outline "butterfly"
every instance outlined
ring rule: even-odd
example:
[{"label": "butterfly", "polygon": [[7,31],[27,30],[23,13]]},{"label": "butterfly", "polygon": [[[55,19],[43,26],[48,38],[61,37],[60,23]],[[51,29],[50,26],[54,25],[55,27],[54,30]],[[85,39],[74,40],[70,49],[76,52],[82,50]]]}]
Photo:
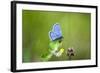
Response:
[{"label": "butterfly", "polygon": [[52,41],[62,38],[62,33],[61,28],[59,24],[60,23],[55,23],[57,24],[54,24],[52,29],[49,33],[49,37],[51,41]]}]

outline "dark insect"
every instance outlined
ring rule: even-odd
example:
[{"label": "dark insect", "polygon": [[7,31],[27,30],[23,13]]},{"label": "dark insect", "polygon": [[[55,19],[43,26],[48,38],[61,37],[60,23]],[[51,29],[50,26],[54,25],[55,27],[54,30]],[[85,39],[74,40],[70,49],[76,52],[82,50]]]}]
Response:
[{"label": "dark insect", "polygon": [[69,60],[73,59],[72,58],[73,55],[74,57],[74,49],[72,48],[68,48],[67,53],[68,58],[69,56]]}]

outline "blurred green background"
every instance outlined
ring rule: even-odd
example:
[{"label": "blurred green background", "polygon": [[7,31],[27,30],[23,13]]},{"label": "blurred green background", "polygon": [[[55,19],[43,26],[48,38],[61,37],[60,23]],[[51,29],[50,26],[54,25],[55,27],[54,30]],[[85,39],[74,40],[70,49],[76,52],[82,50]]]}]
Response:
[{"label": "blurred green background", "polygon": [[75,51],[75,56],[72,57],[72,60],[79,60],[90,59],[91,57],[91,14],[89,13],[84,13],[68,12],[62,12],[48,11],[44,11],[28,10],[23,10],[22,13],[22,42],[23,46],[22,53],[23,57],[21,58],[23,59],[22,61],[27,63],[28,62],[40,62],[40,58],[42,54],[44,54],[48,52],[48,48],[50,41],[48,34],[48,33],[51,29],[53,25],[53,24],[58,23],[60,24],[62,31],[63,37],[64,37],[63,41],[63,45],[62,46],[65,50],[62,56],[58,58],[59,57],[51,56],[53,57],[49,60],[52,61],[67,61],[68,59],[68,57],[65,52],[69,47],[73,47]]}]

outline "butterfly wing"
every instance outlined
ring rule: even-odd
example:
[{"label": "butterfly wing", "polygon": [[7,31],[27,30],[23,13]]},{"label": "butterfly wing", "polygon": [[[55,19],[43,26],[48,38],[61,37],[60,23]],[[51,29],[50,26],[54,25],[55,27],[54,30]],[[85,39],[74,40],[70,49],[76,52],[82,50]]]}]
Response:
[{"label": "butterfly wing", "polygon": [[59,24],[54,24],[53,29],[53,31],[57,37],[57,38],[62,37],[62,34],[61,29]]},{"label": "butterfly wing", "polygon": [[57,37],[55,33],[51,31],[49,33],[49,37],[51,41],[55,40]]}]

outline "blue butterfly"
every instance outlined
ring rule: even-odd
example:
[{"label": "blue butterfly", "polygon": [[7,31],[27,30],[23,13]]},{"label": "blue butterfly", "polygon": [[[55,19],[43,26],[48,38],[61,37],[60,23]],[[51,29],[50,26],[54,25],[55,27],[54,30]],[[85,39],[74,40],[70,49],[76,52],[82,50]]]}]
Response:
[{"label": "blue butterfly", "polygon": [[60,26],[58,23],[57,23],[53,25],[53,27],[52,31],[49,32],[49,37],[51,41],[53,41],[57,39],[62,38],[62,34]]}]

